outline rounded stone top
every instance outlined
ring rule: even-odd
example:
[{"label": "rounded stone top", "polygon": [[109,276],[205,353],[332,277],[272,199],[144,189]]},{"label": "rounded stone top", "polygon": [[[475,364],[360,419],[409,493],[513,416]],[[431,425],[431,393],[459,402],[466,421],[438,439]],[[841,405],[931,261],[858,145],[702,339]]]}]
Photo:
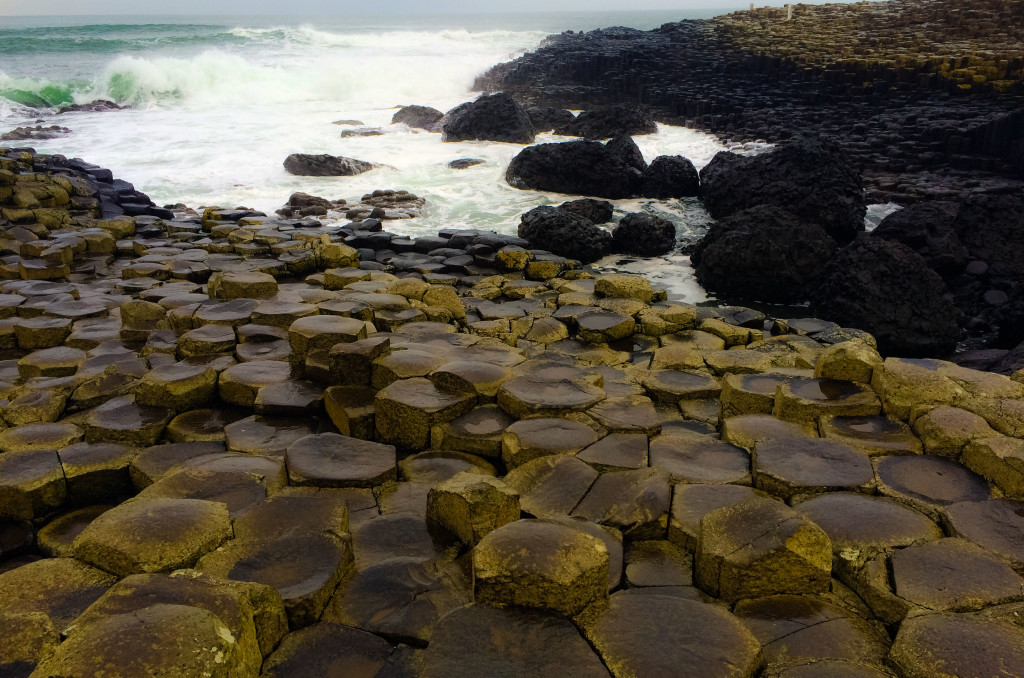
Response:
[{"label": "rounded stone top", "polygon": [[491,532],[478,545],[473,553],[473,562],[477,577],[485,578],[507,573],[522,576],[541,576],[555,583],[569,586],[582,574],[601,561],[608,563],[608,553],[603,541],[580,530],[558,523],[535,519],[526,519],[510,523]]},{"label": "rounded stone top", "polygon": [[631,595],[621,592],[612,596],[607,611],[585,624],[584,633],[616,676],[672,676],[678,678],[749,678],[761,664],[761,645],[736,617],[720,606],[664,595]]},{"label": "rounded stone top", "polygon": [[754,454],[754,481],[758,488],[787,498],[800,493],[813,493],[838,489],[854,489],[867,487],[874,479],[874,472],[868,455],[864,452],[839,443],[818,438],[795,437],[769,439],[756,444]]},{"label": "rounded stone top", "polygon": [[832,541],[834,552],[841,553],[845,550],[875,552],[929,541],[943,537],[939,527],[925,516],[891,499],[855,493],[838,492],[823,495],[800,504],[795,508],[823,528]]},{"label": "rounded stone top", "polygon": [[527,375],[512,379],[504,383],[498,392],[498,404],[511,415],[521,418],[531,415],[545,414],[556,415],[574,411],[584,411],[605,399],[606,395],[602,389],[580,379],[568,379],[546,378]]}]

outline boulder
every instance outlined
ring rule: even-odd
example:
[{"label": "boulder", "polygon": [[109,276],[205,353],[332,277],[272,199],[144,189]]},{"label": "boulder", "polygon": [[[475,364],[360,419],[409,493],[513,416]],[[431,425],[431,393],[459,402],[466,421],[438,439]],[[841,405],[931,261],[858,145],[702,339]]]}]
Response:
[{"label": "boulder", "polygon": [[365,161],[339,156],[333,156],[326,154],[315,155],[307,154],[291,154],[284,160],[284,168],[290,174],[302,176],[354,176],[374,169],[377,165]]},{"label": "boulder", "polygon": [[821,273],[836,250],[835,241],[818,225],[802,220],[779,206],[760,205],[730,215],[713,224],[691,255],[698,281],[707,289],[723,295],[769,302],[787,302],[802,299],[807,285]]},{"label": "boulder", "polygon": [[726,152],[719,152],[700,173],[701,192],[706,207],[715,218],[722,218],[760,204],[767,204],[783,207],[802,219],[821,225],[830,236],[841,244],[849,243],[863,228],[866,206],[859,172],[853,168],[835,142],[823,139],[801,138],[767,153],[754,156],[742,156]]},{"label": "boulder", "polygon": [[596,224],[603,224],[612,220],[614,208],[612,204],[605,200],[599,200],[591,198],[582,198],[566,202],[558,206],[558,209],[576,214],[590,220]]},{"label": "boulder", "polygon": [[946,201],[932,201],[913,204],[886,217],[875,230],[874,234],[888,240],[895,240],[906,245],[922,256],[931,268],[947,279],[961,272],[967,264],[967,251],[960,241],[954,228],[959,204]]},{"label": "boulder", "polygon": [[641,180],[640,195],[647,198],[666,199],[699,196],[700,186],[699,175],[693,163],[688,159],[682,156],[667,156],[663,155],[655,158],[649,166],[642,170],[643,174]]},{"label": "boulder", "polygon": [[530,107],[526,111],[535,130],[539,133],[551,132],[564,127],[572,123],[575,118],[575,114],[566,109],[551,107]]},{"label": "boulder", "polygon": [[393,123],[402,123],[413,128],[419,128],[431,131],[439,131],[439,122],[443,118],[444,114],[440,111],[431,107],[419,105],[402,106],[393,116],[391,122]]},{"label": "boulder", "polygon": [[627,135],[620,135],[610,140],[606,143],[606,147],[629,166],[634,168],[642,173],[649,167],[641,151],[633,139]]},{"label": "boulder", "polygon": [[946,295],[946,288],[940,277],[930,269],[922,257],[901,243],[863,234],[838,253],[810,288],[811,311],[844,326],[860,328],[875,335],[880,353],[917,357],[938,356],[952,351],[958,339],[957,310]]},{"label": "boulder", "polygon": [[540,144],[527,147],[513,158],[506,172],[506,181],[515,188],[600,197],[610,199],[626,198],[636,194],[639,184],[640,172],[626,163],[612,150],[600,142],[579,140],[569,142]]},{"label": "boulder", "polygon": [[675,247],[676,237],[676,226],[671,221],[651,214],[641,213],[630,213],[625,216],[615,228],[612,234],[614,248],[617,252],[642,256],[656,256],[668,253]]},{"label": "boulder", "polygon": [[608,254],[611,250],[612,234],[598,226],[588,219],[572,212],[549,206],[539,206],[522,215],[518,231],[519,236],[529,241],[533,247],[546,250],[558,255],[576,259],[586,263],[592,262]]},{"label": "boulder", "polygon": [[444,142],[454,142],[466,140],[481,140],[528,144],[534,141],[536,133],[528,115],[512,98],[505,94],[499,93],[491,95],[485,95],[472,102],[464,103],[448,112],[440,123]]},{"label": "boulder", "polygon": [[622,104],[595,110],[584,111],[567,124],[556,129],[556,134],[584,137],[590,139],[605,139],[622,135],[652,134],[657,132],[657,125],[649,113],[634,105]]}]

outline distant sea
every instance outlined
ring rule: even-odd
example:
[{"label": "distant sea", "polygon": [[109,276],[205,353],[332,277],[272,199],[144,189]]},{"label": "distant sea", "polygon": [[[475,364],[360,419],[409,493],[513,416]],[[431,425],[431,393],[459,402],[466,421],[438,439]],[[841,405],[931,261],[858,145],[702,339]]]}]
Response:
[{"label": "distant sea", "polygon": [[[0,17],[0,133],[24,124],[58,124],[73,130],[69,136],[31,144],[40,152],[77,156],[107,167],[161,204],[245,206],[273,212],[296,190],[350,201],[376,188],[406,189],[428,199],[423,218],[388,225],[392,230],[420,235],[453,226],[515,232],[520,213],[539,204],[562,201],[566,197],[512,189],[503,181],[504,169],[520,146],[485,142],[441,143],[440,136],[389,123],[397,105],[422,104],[445,110],[478,95],[469,90],[476,74],[534,48],[549,34],[616,26],[650,29],[670,21],[709,17],[719,12],[682,12],[495,14],[464,16],[241,17],[237,16]],[[648,160],[660,154],[682,154],[703,167],[723,145],[717,138],[690,129],[662,126],[658,134],[635,138]],[[284,157],[293,152],[340,154],[389,166],[352,178],[291,177],[281,168]],[[54,114],[57,106],[106,98],[131,109],[117,112]],[[634,201],[622,207],[672,213],[682,225],[687,210],[679,205]],[[447,161],[465,157],[483,158],[487,163],[461,172],[446,168]],[[384,135],[341,138],[341,131],[364,126],[382,129]],[[336,125],[338,120],[357,120],[363,125]],[[547,134],[538,141],[560,140]]]}]

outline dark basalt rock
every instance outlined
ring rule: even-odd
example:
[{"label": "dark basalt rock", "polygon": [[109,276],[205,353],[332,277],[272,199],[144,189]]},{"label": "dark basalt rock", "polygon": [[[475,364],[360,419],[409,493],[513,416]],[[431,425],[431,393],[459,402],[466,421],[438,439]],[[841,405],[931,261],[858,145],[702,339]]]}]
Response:
[{"label": "dark basalt rock", "polygon": [[860,174],[850,164],[838,146],[830,140],[803,137],[763,155],[743,156],[721,151],[700,173],[701,193],[706,206],[714,218],[723,218],[741,210],[763,204],[781,207],[806,220],[820,224],[830,236],[840,244],[847,244],[862,230],[866,208]]},{"label": "dark basalt rock", "polygon": [[958,203],[945,201],[931,201],[911,205],[886,217],[873,233],[880,237],[901,242],[920,254],[932,269],[947,279],[961,272],[966,265],[967,251],[960,241],[954,228],[959,207]]},{"label": "dark basalt rock", "polygon": [[817,277],[837,249],[835,242],[821,227],[804,221],[778,207],[763,205],[738,212],[715,223],[691,255],[698,281],[708,290],[727,297],[782,303],[803,299],[806,285]]},{"label": "dark basalt rock", "polygon": [[449,162],[447,166],[452,169],[460,170],[469,168],[478,165],[483,164],[487,161],[481,159],[469,158],[461,158]]},{"label": "dark basalt rock", "polygon": [[112,101],[106,100],[95,100],[86,104],[72,104],[61,108],[58,112],[58,114],[73,112],[106,112],[122,110],[132,108],[129,106],[121,106]]},{"label": "dark basalt rock", "polygon": [[41,125],[37,125],[33,127],[29,126],[15,128],[14,130],[0,135],[0,141],[48,140],[58,138],[71,133],[70,129],[54,125],[47,127]]},{"label": "dark basalt rock", "polygon": [[417,105],[402,106],[393,116],[391,122],[393,123],[403,123],[410,127],[425,129],[429,131],[439,131],[439,123],[445,114],[440,111],[431,107]]},{"label": "dark basalt rock", "polygon": [[654,215],[642,213],[630,213],[625,216],[613,230],[613,246],[616,252],[641,256],[658,256],[668,253],[674,248],[676,239],[676,227],[671,221]]},{"label": "dark basalt rock", "polygon": [[290,154],[283,163],[286,171],[293,175],[308,176],[352,176],[364,173],[378,166],[369,162],[340,156],[300,154]]},{"label": "dark basalt rock", "polygon": [[658,156],[643,172],[641,180],[640,195],[647,198],[666,199],[697,196],[700,191],[700,182],[698,172],[690,160],[682,156]]},{"label": "dark basalt rock", "polygon": [[626,105],[616,105],[605,108],[585,111],[576,116],[573,121],[556,129],[556,134],[584,137],[590,139],[606,139],[622,135],[650,134],[657,132],[657,125],[649,113],[636,106]]},{"label": "dark basalt rock", "polygon": [[526,112],[507,94],[498,93],[491,95],[485,95],[472,102],[461,104],[447,113],[440,123],[444,142],[450,142],[469,140],[482,140],[526,144],[534,142],[536,132]]},{"label": "dark basalt rock", "polygon": [[550,132],[570,124],[575,120],[575,115],[567,109],[551,107],[532,107],[527,109],[527,113],[537,133]]},{"label": "dark basalt rock", "polygon": [[625,198],[634,195],[639,184],[640,172],[629,166],[599,141],[581,141],[541,144],[526,148],[513,158],[506,172],[506,181],[515,188],[538,190],[615,199]]},{"label": "dark basalt rock", "polygon": [[941,279],[916,252],[900,243],[864,234],[839,252],[830,262],[823,274],[809,286],[812,313],[845,326],[857,327],[872,333],[877,339],[879,351],[884,354],[914,357],[932,357],[945,355],[952,351],[958,339],[957,312]]},{"label": "dark basalt rock", "polygon": [[602,224],[611,221],[613,214],[613,205],[608,201],[589,198],[583,198],[563,203],[557,207],[558,209],[571,212],[590,220],[596,224]]},{"label": "dark basalt rock", "polygon": [[572,212],[549,206],[539,206],[522,215],[518,231],[519,236],[528,240],[533,247],[549,251],[557,255],[580,260],[585,263],[592,262],[608,254],[611,248],[612,236],[609,232],[595,225],[592,221]]},{"label": "dark basalt rock", "polygon": [[643,173],[648,167],[648,166],[639,148],[631,136],[625,135],[621,135],[612,139],[605,144],[607,148],[629,166],[634,168]]}]

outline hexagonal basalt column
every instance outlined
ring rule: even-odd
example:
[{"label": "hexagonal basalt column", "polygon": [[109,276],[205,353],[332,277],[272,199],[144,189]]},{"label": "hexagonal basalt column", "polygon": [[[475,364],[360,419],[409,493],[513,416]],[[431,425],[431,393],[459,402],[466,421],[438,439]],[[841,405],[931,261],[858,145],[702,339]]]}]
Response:
[{"label": "hexagonal basalt column", "polygon": [[524,418],[530,416],[558,416],[571,412],[584,411],[605,399],[606,395],[603,390],[581,379],[555,378],[526,375],[506,381],[498,391],[498,404],[511,415],[518,418]]},{"label": "hexagonal basalt column", "polygon": [[378,433],[385,442],[407,449],[423,450],[429,446],[431,429],[434,425],[451,421],[468,411],[475,405],[475,398],[469,394],[442,390],[426,378],[413,378],[398,381],[379,391],[375,399],[376,425]]},{"label": "hexagonal basalt column", "polygon": [[529,519],[511,523],[490,533],[473,549],[473,562],[476,584],[476,601],[497,607],[516,606],[548,609],[570,616],[577,614],[589,605],[607,597],[609,556],[606,546],[600,539],[562,524]]},{"label": "hexagonal basalt column", "polygon": [[882,404],[870,387],[852,382],[823,379],[793,379],[779,385],[776,392],[773,414],[783,419],[815,426],[820,417],[827,415],[864,416],[880,414]]},{"label": "hexagonal basalt column", "polygon": [[427,524],[432,524],[451,534],[463,543],[472,546],[496,529],[520,518],[520,507],[518,493],[501,480],[472,471],[465,471],[433,487],[428,494],[426,512]]},{"label": "hexagonal basalt column", "polygon": [[728,601],[780,593],[822,593],[828,590],[832,564],[832,545],[827,534],[810,520],[779,501],[766,498],[756,498],[712,511],[701,518],[695,563],[696,582],[704,591]]}]

